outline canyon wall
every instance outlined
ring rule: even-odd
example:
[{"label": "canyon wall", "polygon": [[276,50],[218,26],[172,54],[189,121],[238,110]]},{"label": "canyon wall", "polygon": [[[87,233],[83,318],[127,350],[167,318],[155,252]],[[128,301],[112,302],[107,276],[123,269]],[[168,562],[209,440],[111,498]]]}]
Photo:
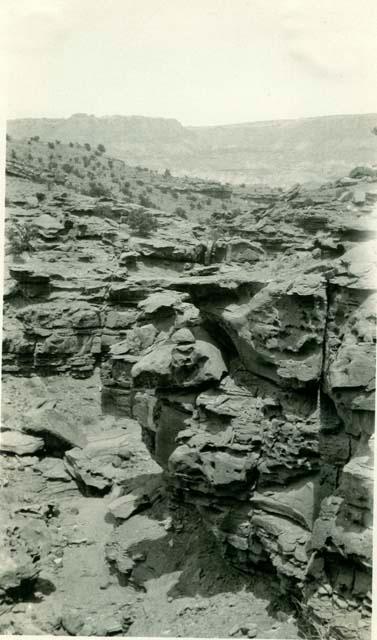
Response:
[{"label": "canyon wall", "polygon": [[[150,238],[134,237],[126,223],[130,212],[144,208],[111,200],[106,217],[99,217],[95,199],[71,193],[50,194],[41,206],[30,197],[9,197],[8,221],[32,220],[37,228],[36,249],[31,257],[9,263],[4,298],[3,374],[7,375],[59,374],[85,378],[100,366],[103,410],[139,420],[145,442],[163,471],[172,497],[194,505],[225,556],[238,568],[252,573],[256,565],[276,575],[282,589],[314,623],[343,638],[367,637],[371,610],[373,460],[376,296],[375,287],[376,250],[374,239],[377,182],[363,177],[332,182],[313,192],[298,187],[282,193],[249,195],[250,210],[222,220],[220,231],[157,211],[159,230]],[[65,441],[67,464],[84,483],[81,434],[65,432],[64,416],[49,421],[45,414],[42,432]],[[41,415],[27,418],[22,431],[33,436],[41,434]],[[12,179],[27,181],[13,173]]]}]

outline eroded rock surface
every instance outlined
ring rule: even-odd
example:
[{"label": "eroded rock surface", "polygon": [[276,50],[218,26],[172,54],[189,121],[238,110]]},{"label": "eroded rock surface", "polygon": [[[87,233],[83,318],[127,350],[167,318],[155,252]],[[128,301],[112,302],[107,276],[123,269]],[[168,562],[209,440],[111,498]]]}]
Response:
[{"label": "eroded rock surface", "polygon": [[[251,574],[256,568],[277,575],[283,593],[299,600],[307,618],[337,637],[367,638],[371,608],[372,490],[375,370],[376,295],[374,288],[376,247],[372,237],[377,194],[375,178],[366,176],[334,182],[314,191],[298,187],[285,192],[244,195],[249,211],[214,216],[222,227],[216,240],[207,228],[159,211],[160,228],[153,238],[133,237],[127,221],[133,205],[110,201],[106,218],[97,212],[94,199],[52,195],[43,212],[34,204],[38,243],[32,255],[8,266],[5,304],[3,370],[6,375],[56,375],[90,379],[100,367],[102,410],[125,420],[137,420],[150,453],[163,469],[169,496],[193,509],[214,536],[225,557],[237,568]],[[139,575],[121,534],[145,507],[154,505],[155,493],[128,485],[134,461],[127,434],[114,423],[85,428],[60,412],[51,398],[37,398],[15,426],[8,415],[2,449],[7,456],[36,456],[35,464],[45,479],[70,489],[73,481],[87,495],[112,494],[108,513],[120,523],[106,557],[121,575]],[[107,615],[84,621],[80,609],[63,615],[61,626],[69,634],[96,632],[119,634],[133,627],[128,608],[110,623]],[[4,579],[4,590],[36,575],[26,552],[21,549],[19,566],[13,563]],[[18,220],[34,211],[18,201],[13,203],[8,214]],[[157,549],[165,535],[163,525],[157,523],[148,530]],[[59,465],[41,461],[59,454]]]}]

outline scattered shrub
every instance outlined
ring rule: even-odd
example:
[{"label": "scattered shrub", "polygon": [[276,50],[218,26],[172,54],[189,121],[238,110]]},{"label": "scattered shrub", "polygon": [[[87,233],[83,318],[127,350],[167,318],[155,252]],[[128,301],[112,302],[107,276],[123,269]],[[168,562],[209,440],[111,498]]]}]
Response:
[{"label": "scattered shrub", "polygon": [[102,184],[91,181],[89,185],[89,187],[88,192],[90,196],[95,197],[109,197],[110,195],[109,189]]},{"label": "scattered shrub", "polygon": [[54,149],[55,147],[54,143],[52,142],[48,142],[48,146],[50,149]]},{"label": "scattered shrub", "polygon": [[34,250],[33,241],[37,236],[37,232],[35,227],[27,223],[23,224],[15,222],[14,221],[7,231],[7,239],[9,243],[10,251],[13,255],[19,255],[26,251],[31,252]]},{"label": "scattered shrub", "polygon": [[143,194],[142,193],[139,197],[139,202],[141,206],[148,208],[157,208],[155,204],[149,198],[149,197]]},{"label": "scattered shrub", "polygon": [[100,153],[105,153],[106,150],[104,145],[102,144],[98,144],[97,148]]},{"label": "scattered shrub", "polygon": [[163,176],[165,178],[172,178],[171,173],[169,169],[165,169]]},{"label": "scattered shrub", "polygon": [[174,214],[178,217],[183,219],[187,219],[187,214],[183,207],[179,206],[174,210]]},{"label": "scattered shrub", "polygon": [[151,213],[146,211],[142,212],[138,211],[134,211],[129,214],[127,221],[132,230],[136,232],[137,234],[145,237],[150,235],[153,232],[157,230],[158,226],[156,218]]},{"label": "scattered shrub", "polygon": [[91,145],[89,143],[85,143],[84,146],[85,149],[89,151],[91,150]]},{"label": "scattered shrub", "polygon": [[38,201],[38,203],[42,203],[46,198],[46,194],[42,192],[37,192],[36,195],[36,197]]}]

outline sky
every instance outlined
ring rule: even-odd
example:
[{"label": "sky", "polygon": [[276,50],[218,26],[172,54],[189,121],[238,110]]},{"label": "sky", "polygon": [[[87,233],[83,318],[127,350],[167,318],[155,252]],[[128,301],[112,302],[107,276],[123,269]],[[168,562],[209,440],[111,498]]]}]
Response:
[{"label": "sky", "polygon": [[175,118],[185,125],[210,125],[335,114],[377,112],[377,57],[376,44],[377,0],[247,0],[2,0],[3,26],[7,117],[68,117],[74,113],[134,115]]}]

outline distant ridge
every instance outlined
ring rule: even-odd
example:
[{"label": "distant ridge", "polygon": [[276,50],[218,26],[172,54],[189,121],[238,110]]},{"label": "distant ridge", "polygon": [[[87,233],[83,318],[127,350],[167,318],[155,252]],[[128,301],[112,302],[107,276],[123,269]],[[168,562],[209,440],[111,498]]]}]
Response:
[{"label": "distant ridge", "polygon": [[135,115],[131,116],[116,115],[99,117],[81,113],[77,113],[67,118],[36,118],[14,119],[8,121],[8,133],[16,138],[23,138],[38,134],[42,140],[56,140],[105,145],[109,153],[134,165],[142,165],[154,169],[169,169],[179,175],[193,175],[235,183],[241,182],[287,186],[295,182],[318,183],[345,175],[356,165],[377,163],[377,138],[372,133],[373,127],[377,126],[377,114],[343,115],[334,115],[295,119],[275,120],[211,126],[183,126],[177,119],[155,118]]}]

